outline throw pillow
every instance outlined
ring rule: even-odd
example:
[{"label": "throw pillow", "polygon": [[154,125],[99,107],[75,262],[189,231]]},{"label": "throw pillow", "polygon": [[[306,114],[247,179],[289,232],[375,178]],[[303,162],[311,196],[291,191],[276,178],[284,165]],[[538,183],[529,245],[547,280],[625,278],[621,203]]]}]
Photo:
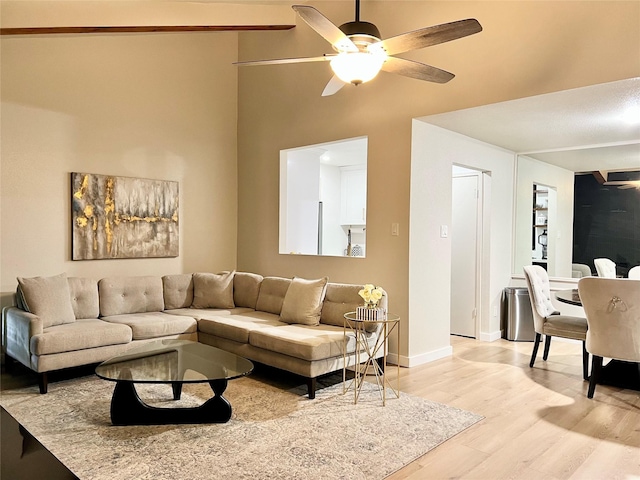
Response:
[{"label": "throw pillow", "polygon": [[194,295],[193,299],[192,308],[214,308],[227,309],[235,307],[233,297],[233,282],[235,271],[220,274],[204,273],[197,273],[193,274]]},{"label": "throw pillow", "polygon": [[288,289],[283,302],[282,310],[280,316],[282,321],[288,323],[294,323],[308,325],[318,325],[320,318],[323,300],[325,295],[328,278],[326,277],[314,280],[308,280],[297,277],[294,277]]},{"label": "throw pillow", "polygon": [[176,274],[174,275],[167,275],[162,277],[164,299],[165,309],[168,310],[184,308],[190,307],[193,303],[194,288],[193,283],[193,274]]},{"label": "throw pillow", "polygon": [[25,310],[39,317],[42,321],[44,328],[56,325],[75,322],[75,317],[70,296],[70,290],[66,275],[65,273],[51,277],[17,278],[19,292]]}]

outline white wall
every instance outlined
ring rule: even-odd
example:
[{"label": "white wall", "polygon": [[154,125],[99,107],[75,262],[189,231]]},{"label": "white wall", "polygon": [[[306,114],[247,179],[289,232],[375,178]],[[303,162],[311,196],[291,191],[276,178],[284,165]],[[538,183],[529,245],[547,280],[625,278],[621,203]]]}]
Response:
[{"label": "white wall", "polygon": [[[237,253],[237,70],[231,63],[237,59],[237,33],[193,34],[170,34],[2,36],[0,43],[2,52],[1,91],[1,228],[0,239],[2,304],[11,303],[17,276],[46,276],[66,272],[70,275],[98,278],[113,275],[156,275],[197,271],[213,271],[236,268]],[[70,175],[72,171],[179,181],[180,193],[180,249],[178,258],[87,261],[71,261],[71,198]]]},{"label": "white wall", "polygon": [[409,268],[409,314],[411,335],[409,339],[408,358],[400,359],[403,364],[412,365],[422,363],[450,354],[450,302],[456,300],[450,298],[451,246],[450,238],[440,238],[440,225],[451,226],[451,173],[453,163],[490,173],[490,208],[485,220],[484,246],[486,253],[482,260],[484,272],[481,305],[480,339],[494,339],[500,336],[499,307],[503,289],[510,282],[514,163],[514,154],[504,150],[414,119],[413,126],[411,173]]},{"label": "white wall", "polygon": [[548,239],[548,269],[550,276],[571,278],[571,272],[573,237],[573,216],[574,172],[558,167],[524,156],[518,156],[517,163],[516,203],[514,247],[514,274],[521,274],[523,265],[531,265],[531,240],[533,183],[550,187],[555,190],[555,203],[553,199],[554,195],[550,195],[550,199]]}]

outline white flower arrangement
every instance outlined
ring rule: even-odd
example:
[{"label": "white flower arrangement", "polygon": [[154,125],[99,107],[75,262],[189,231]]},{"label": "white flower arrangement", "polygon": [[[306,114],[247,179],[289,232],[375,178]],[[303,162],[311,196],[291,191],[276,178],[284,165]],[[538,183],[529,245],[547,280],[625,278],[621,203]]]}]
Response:
[{"label": "white flower arrangement", "polygon": [[370,284],[366,284],[358,293],[365,303],[365,306],[369,308],[376,308],[384,293],[383,289],[377,286]]}]

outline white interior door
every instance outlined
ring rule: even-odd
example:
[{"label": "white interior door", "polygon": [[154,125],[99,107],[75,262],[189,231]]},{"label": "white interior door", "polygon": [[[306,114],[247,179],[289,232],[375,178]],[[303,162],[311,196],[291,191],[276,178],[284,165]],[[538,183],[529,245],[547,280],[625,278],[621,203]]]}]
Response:
[{"label": "white interior door", "polygon": [[452,215],[451,242],[452,254],[451,277],[451,334],[476,338],[477,290],[477,248],[478,216],[478,184],[480,176],[476,175],[453,177],[452,186]]}]

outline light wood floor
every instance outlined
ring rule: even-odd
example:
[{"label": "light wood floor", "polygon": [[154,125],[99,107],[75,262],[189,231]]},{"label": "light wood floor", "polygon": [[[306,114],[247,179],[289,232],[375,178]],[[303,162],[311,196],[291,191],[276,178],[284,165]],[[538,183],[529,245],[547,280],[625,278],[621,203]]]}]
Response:
[{"label": "light wood floor", "polygon": [[[415,461],[388,478],[392,480],[412,480],[457,478],[480,479],[530,479],[541,480],[570,479],[607,479],[640,480],[640,392],[598,385],[593,400],[586,399],[587,383],[582,380],[581,344],[553,341],[548,362],[543,362],[541,352],[534,368],[528,366],[533,343],[501,341],[489,343],[453,336],[452,340],[454,356],[421,366],[400,370],[401,391],[484,415],[485,419]],[[2,440],[2,478],[11,471],[9,478],[35,478],[24,463],[48,472],[47,478],[73,478],[63,470],[56,474],[56,460],[46,452],[34,453],[10,465],[9,443],[19,451],[17,425],[9,425],[3,411]],[[16,376],[3,373],[1,389],[13,388],[36,382],[36,378],[28,373]],[[288,377],[279,379],[285,389],[298,380]],[[389,368],[388,375],[395,375],[396,368]],[[403,446],[389,445],[390,452]],[[274,373],[265,372],[268,378]]]},{"label": "light wood floor", "polygon": [[452,357],[409,369],[401,369],[401,389],[406,392],[483,415],[485,419],[412,463],[389,478],[390,480],[463,478],[476,479],[615,479],[640,480],[640,392],[598,385],[593,400],[586,397],[588,382],[582,381],[581,344],[553,340],[548,361],[543,362],[541,351],[533,369],[528,366],[533,343],[502,340],[490,343],[452,336],[454,353]]}]

